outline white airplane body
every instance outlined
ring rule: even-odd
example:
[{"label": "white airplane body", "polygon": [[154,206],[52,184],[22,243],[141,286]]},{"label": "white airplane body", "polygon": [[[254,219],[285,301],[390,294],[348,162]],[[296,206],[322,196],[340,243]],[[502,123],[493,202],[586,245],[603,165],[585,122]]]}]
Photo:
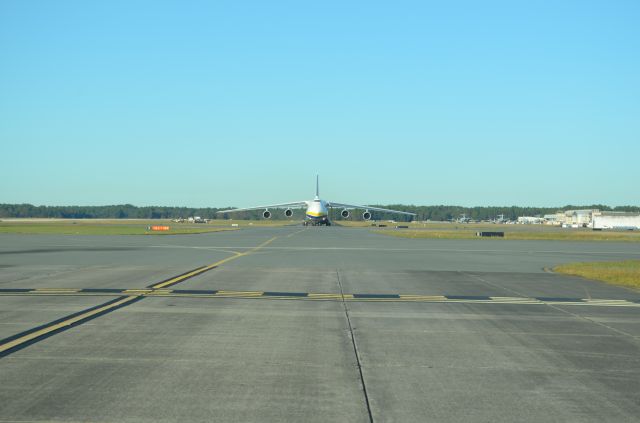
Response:
[{"label": "white airplane body", "polygon": [[282,208],[286,207],[285,216],[290,217],[293,215],[292,208],[306,208],[305,219],[304,224],[321,225],[325,225],[329,226],[331,223],[329,219],[329,209],[334,208],[342,208],[341,216],[347,219],[350,215],[349,209],[364,209],[363,219],[367,220],[371,219],[371,211],[377,211],[393,213],[404,215],[415,216],[414,213],[400,211],[360,205],[354,205],[342,203],[331,202],[320,199],[319,194],[319,184],[317,176],[316,185],[316,194],[314,200],[292,202],[262,206],[225,210],[219,211],[216,213],[227,213],[256,210],[264,209],[263,213],[263,217],[268,219],[272,216],[268,208]]}]

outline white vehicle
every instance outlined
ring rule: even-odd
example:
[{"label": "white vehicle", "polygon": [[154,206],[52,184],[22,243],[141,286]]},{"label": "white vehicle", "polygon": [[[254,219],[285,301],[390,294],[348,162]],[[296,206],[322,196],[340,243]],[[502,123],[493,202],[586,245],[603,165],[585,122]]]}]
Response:
[{"label": "white vehicle", "polygon": [[188,220],[189,223],[208,223],[208,219],[204,219],[199,216],[195,216],[193,217],[189,217]]},{"label": "white vehicle", "polygon": [[370,220],[372,216],[371,211],[379,211],[411,216],[415,216],[414,213],[400,211],[360,205],[356,205],[326,201],[319,198],[319,181],[317,175],[316,182],[316,194],[314,200],[293,202],[269,205],[218,211],[217,213],[228,213],[264,209],[262,216],[267,219],[271,217],[270,208],[286,208],[284,213],[286,217],[291,217],[293,214],[292,208],[306,208],[305,219],[303,225],[331,225],[329,218],[329,208],[342,208],[341,215],[344,219],[350,216],[350,209],[365,209],[361,217],[365,220]]},{"label": "white vehicle", "polygon": [[462,214],[461,214],[457,221],[459,223],[469,223],[471,222],[471,218],[467,217],[465,213],[464,213]]}]

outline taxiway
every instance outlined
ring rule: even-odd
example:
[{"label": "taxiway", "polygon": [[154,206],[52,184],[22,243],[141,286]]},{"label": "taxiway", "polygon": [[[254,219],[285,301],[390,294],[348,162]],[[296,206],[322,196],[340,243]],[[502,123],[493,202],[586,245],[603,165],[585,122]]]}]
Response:
[{"label": "taxiway", "polygon": [[640,247],[633,243],[535,241],[406,239],[374,234],[364,229],[280,227],[180,236],[110,236],[0,235],[0,421],[111,422],[232,421],[404,422],[535,421],[633,422],[640,413],[640,293],[592,281],[553,274],[548,269],[562,262],[640,258]]}]

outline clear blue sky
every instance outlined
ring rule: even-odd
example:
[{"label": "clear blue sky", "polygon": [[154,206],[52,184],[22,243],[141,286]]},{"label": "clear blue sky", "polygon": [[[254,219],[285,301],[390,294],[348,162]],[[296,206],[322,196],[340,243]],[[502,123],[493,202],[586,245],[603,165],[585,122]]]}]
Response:
[{"label": "clear blue sky", "polygon": [[458,1],[454,2],[234,1],[4,1],[0,2],[0,202],[57,205],[93,205],[131,203],[136,205],[239,206],[306,199],[314,195],[315,173],[320,173],[322,197],[336,202],[489,205],[640,204],[640,1]]}]

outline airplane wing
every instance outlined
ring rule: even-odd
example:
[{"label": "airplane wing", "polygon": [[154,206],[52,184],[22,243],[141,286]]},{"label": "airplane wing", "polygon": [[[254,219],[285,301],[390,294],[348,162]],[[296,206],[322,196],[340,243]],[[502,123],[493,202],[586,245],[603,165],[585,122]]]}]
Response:
[{"label": "airplane wing", "polygon": [[407,212],[388,209],[373,207],[361,205],[354,205],[339,203],[332,202],[328,202],[326,206],[333,208],[354,208],[367,210],[372,211],[377,211],[393,213],[405,215],[416,216],[416,214],[414,213]]},{"label": "airplane wing", "polygon": [[246,211],[257,210],[265,210],[271,208],[281,208],[285,207],[290,208],[298,208],[307,207],[307,201],[299,201],[295,202],[259,206],[245,208],[231,209],[218,211],[217,213],[225,213]]}]

